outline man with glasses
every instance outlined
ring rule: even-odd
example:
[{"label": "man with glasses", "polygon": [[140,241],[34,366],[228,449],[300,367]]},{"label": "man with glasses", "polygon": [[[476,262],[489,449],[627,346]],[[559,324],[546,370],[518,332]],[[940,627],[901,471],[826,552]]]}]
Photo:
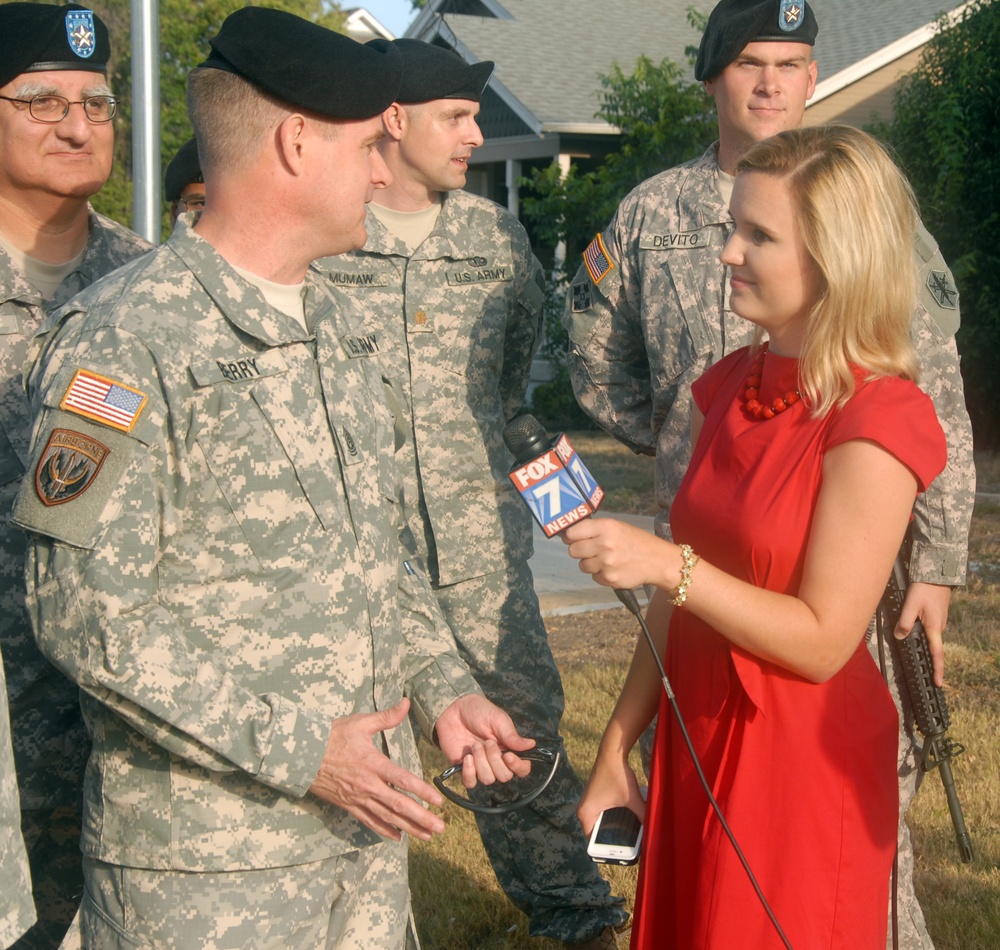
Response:
[{"label": "man with glasses", "polygon": [[164,183],[164,198],[170,202],[170,226],[174,227],[179,215],[188,212],[200,212],[205,207],[205,186],[199,159],[196,140],[192,137],[180,147],[166,169]]},{"label": "man with glasses", "polygon": [[[0,630],[24,838],[29,854],[38,922],[16,946],[20,948],[57,946],[74,914],[83,885],[79,846],[83,773],[89,747],[80,712],[77,686],[58,673],[37,650],[25,609],[24,574],[25,535],[7,520],[28,463],[31,419],[20,376],[31,342],[46,314],[92,282],[149,249],[149,245],[127,229],[93,212],[88,202],[110,175],[117,102],[105,80],[110,48],[107,28],[94,13],[77,5],[14,3],[0,6],[0,32],[5,50],[0,65],[0,512]],[[4,939],[2,921],[20,874],[0,869],[0,945]],[[13,782],[13,770],[0,765],[0,783]],[[8,819],[12,830],[19,826],[16,814]]]}]

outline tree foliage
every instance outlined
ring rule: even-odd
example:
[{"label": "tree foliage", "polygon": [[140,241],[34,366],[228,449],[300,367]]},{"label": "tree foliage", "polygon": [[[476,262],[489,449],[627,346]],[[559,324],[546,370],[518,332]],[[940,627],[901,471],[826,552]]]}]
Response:
[{"label": "tree foliage", "polygon": [[1000,442],[1000,200],[1000,5],[990,0],[974,0],[954,27],[947,28],[944,18],[939,23],[939,32],[926,46],[917,69],[896,92],[894,120],[876,129],[894,148],[918,195],[924,220],[951,267],[961,295],[962,326],[958,336],[967,398],[978,445],[996,447]]},{"label": "tree foliage", "polygon": [[[179,148],[192,134],[186,111],[186,78],[189,71],[205,59],[210,51],[209,42],[229,14],[249,4],[243,0],[159,0],[158,9],[160,88],[161,181],[166,166]],[[132,223],[132,118],[134,110],[131,93],[130,0],[93,0],[90,6],[109,27],[113,57],[109,63],[109,81],[114,92],[122,101],[119,117],[115,119],[115,159],[111,178],[91,203],[102,213],[126,225]],[[343,31],[344,16],[337,3],[326,0],[264,0],[264,5],[290,12],[332,29]],[[167,226],[167,213],[164,209],[164,233]]]},{"label": "tree foliage", "polygon": [[643,55],[628,76],[616,64],[611,74],[601,77],[602,103],[598,116],[621,129],[620,147],[595,170],[580,174],[573,165],[564,178],[556,164],[540,169],[526,182],[532,190],[522,200],[522,213],[531,223],[537,241],[552,246],[561,241],[567,242],[567,260],[573,262],[595,233],[606,226],[624,195],[647,177],[698,155],[717,135],[714,102],[698,84],[691,84],[686,71],[667,58],[657,64]]}]

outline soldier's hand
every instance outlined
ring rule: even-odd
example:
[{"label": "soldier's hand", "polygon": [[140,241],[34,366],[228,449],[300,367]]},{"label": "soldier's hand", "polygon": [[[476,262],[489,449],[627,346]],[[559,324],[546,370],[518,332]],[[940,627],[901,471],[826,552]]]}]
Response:
[{"label": "soldier's hand", "polygon": [[900,615],[894,634],[898,640],[907,637],[918,619],[922,623],[927,636],[933,667],[933,680],[936,686],[943,686],[944,655],[943,632],[947,623],[952,587],[917,582],[913,582],[907,589]]},{"label": "soldier's hand", "polygon": [[401,830],[424,841],[445,829],[443,820],[402,792],[409,792],[431,805],[440,806],[444,799],[434,787],[392,761],[372,745],[372,735],[399,725],[407,715],[410,701],[404,699],[394,707],[379,712],[347,716],[334,721],[326,752],[318,774],[309,789],[312,794],[344,809],[365,825],[386,838],[399,841]]},{"label": "soldier's hand", "polygon": [[441,749],[452,763],[462,762],[462,781],[466,788],[475,787],[478,782],[488,785],[493,783],[510,781],[514,776],[525,777],[530,773],[530,762],[520,759],[514,752],[528,750],[535,745],[534,740],[520,736],[509,716],[482,695],[469,694],[459,698],[448,707],[435,724],[435,734]]}]

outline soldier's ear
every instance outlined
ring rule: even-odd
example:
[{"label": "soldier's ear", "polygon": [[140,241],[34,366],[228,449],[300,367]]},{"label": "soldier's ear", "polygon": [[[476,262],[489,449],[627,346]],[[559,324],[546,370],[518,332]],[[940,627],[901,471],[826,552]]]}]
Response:
[{"label": "soldier's ear", "polygon": [[303,146],[305,135],[307,120],[302,114],[294,113],[286,118],[278,127],[274,140],[275,145],[280,161],[293,175],[301,174]]},{"label": "soldier's ear", "polygon": [[408,115],[404,106],[394,101],[382,114],[383,124],[388,136],[397,142],[402,138],[408,123]]}]

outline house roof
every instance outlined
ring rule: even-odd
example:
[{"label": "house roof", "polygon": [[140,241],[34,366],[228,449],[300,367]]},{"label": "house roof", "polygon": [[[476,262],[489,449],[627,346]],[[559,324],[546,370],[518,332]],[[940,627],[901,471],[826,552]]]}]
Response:
[{"label": "house roof", "polygon": [[[600,105],[600,76],[608,74],[616,62],[627,75],[640,55],[646,55],[657,63],[666,56],[693,75],[684,48],[698,44],[701,35],[688,24],[686,12],[691,0],[575,0],[571,4],[542,0],[432,0],[407,31],[407,35],[446,42],[471,61],[494,60],[498,65],[491,86],[512,111],[535,133],[563,131],[613,131],[594,117]],[[815,48],[821,83],[865,60],[876,61],[878,53],[936,20],[940,13],[963,5],[952,0],[811,0],[820,28]],[[709,0],[694,0],[694,6],[707,12],[714,4]]]}]

